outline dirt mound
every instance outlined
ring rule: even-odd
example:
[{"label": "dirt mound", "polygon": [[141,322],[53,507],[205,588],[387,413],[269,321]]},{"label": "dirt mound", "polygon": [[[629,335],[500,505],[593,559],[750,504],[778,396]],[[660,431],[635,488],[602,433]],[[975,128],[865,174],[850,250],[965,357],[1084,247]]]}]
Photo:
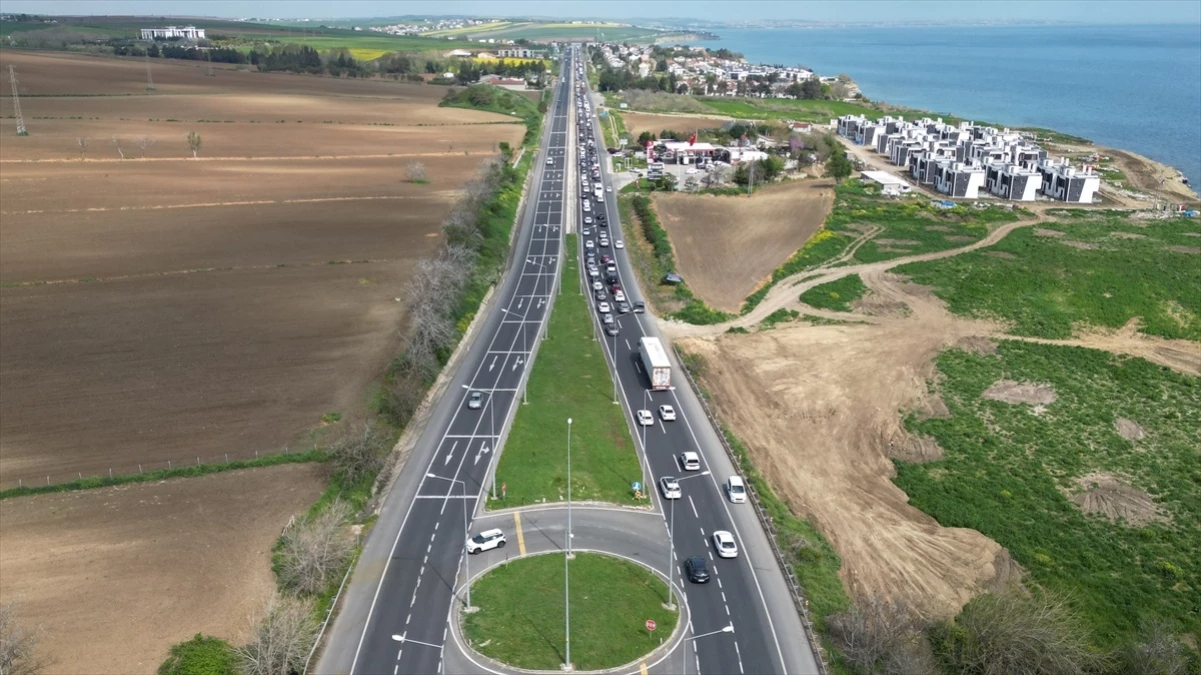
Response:
[{"label": "dirt mound", "polygon": [[914,411],[919,421],[930,419],[949,419],[953,417],[941,396],[937,395],[930,395],[923,399],[921,403]]},{"label": "dirt mound", "polygon": [[1031,383],[1024,383],[1008,380],[999,380],[983,392],[981,396],[986,399],[1012,403],[1022,403],[1041,407],[1056,401],[1056,393],[1050,385],[1042,385]]},{"label": "dirt mound", "polygon": [[908,312],[908,308],[903,302],[869,291],[867,295],[851,303],[853,312],[879,317],[902,317]]},{"label": "dirt mound", "polygon": [[972,242],[977,240],[978,238],[964,235],[954,235],[952,236],[945,236],[944,239],[951,242],[961,243]]},{"label": "dirt mound", "polygon": [[901,461],[918,463],[936,461],[941,460],[944,456],[943,450],[934,438],[927,436],[918,436],[910,435],[900,443],[893,444],[890,448],[890,456]]},{"label": "dirt mound", "polygon": [[878,246],[876,250],[880,252],[897,253],[907,253],[911,251],[909,249],[899,248],[891,246]]},{"label": "dirt mound", "polygon": [[1194,255],[1201,254],[1201,247],[1185,246],[1170,246],[1165,249],[1174,252]]},{"label": "dirt mound", "polygon": [[1012,260],[1017,259],[1017,256],[1011,253],[1002,251],[986,251],[983,255],[987,256],[1001,259]]},{"label": "dirt mound", "polygon": [[994,355],[997,351],[997,343],[988,337],[977,335],[963,337],[954,343],[954,347],[967,352],[986,355]]},{"label": "dirt mound", "polygon": [[1115,429],[1120,436],[1129,441],[1136,441],[1141,440],[1146,437],[1146,431],[1136,422],[1126,418],[1118,418],[1115,422]]},{"label": "dirt mound", "polygon": [[1033,231],[1036,236],[1044,237],[1059,238],[1066,236],[1065,232],[1041,228],[1035,228]]},{"label": "dirt mound", "polygon": [[1096,250],[1101,248],[1099,244],[1088,242],[1084,242],[1076,240],[1062,239],[1058,243],[1082,250]]},{"label": "dirt mound", "polygon": [[1069,499],[1087,513],[1098,514],[1114,522],[1121,520],[1132,526],[1138,527],[1154,522],[1165,522],[1169,520],[1149,494],[1133,487],[1128,483],[1113,475],[1105,472],[1092,472],[1076,479],[1076,483],[1082,491],[1071,495]]},{"label": "dirt mound", "polygon": [[929,225],[924,227],[925,231],[940,232],[955,232],[956,230],[948,226],[940,225]]},{"label": "dirt mound", "polygon": [[914,240],[886,238],[876,239],[875,241],[880,244],[904,246],[912,246],[920,244],[921,242]]}]

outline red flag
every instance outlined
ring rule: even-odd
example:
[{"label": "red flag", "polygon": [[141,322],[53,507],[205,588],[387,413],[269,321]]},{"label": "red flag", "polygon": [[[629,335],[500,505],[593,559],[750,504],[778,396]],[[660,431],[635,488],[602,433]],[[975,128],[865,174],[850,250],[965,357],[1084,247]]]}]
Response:
[{"label": "red flag", "polygon": [[688,142],[690,146],[694,145],[697,139],[697,134],[694,130],[694,132],[691,136]]}]

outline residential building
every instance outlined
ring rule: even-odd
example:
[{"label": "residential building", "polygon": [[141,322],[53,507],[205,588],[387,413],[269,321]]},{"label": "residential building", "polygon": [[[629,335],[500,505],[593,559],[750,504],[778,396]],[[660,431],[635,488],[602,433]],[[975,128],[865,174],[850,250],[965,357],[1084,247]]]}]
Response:
[{"label": "residential building", "polygon": [[541,55],[539,53],[527,48],[505,48],[497,50],[497,53],[500,58],[519,58],[526,59],[537,58]]},{"label": "residential building", "polygon": [[147,28],[140,29],[141,40],[170,39],[176,38],[196,40],[205,39],[205,29],[192,26],[179,27],[173,26],[165,26],[167,27]]}]

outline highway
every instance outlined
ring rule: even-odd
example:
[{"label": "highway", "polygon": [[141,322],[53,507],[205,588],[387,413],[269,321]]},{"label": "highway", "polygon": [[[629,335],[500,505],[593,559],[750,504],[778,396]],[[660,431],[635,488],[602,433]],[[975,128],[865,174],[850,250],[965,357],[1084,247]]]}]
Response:
[{"label": "highway", "polygon": [[[432,415],[400,478],[396,482],[363,552],[316,672],[429,674],[441,672],[450,609],[463,577],[465,529],[490,482],[498,434],[517,403],[555,292],[564,232],[565,161],[568,144],[569,78],[563,77],[556,88],[551,106],[550,127],[534,165],[534,185],[515,244],[517,252],[505,282],[496,289],[495,308],[480,326],[458,371]],[[473,411],[467,408],[468,390],[483,392],[482,408]]]},{"label": "highway", "polygon": [[[713,582],[703,585],[688,583],[677,565],[677,581],[686,589],[694,636],[713,635],[689,642],[695,673],[818,673],[816,660],[789,594],[787,585],[750,504],[730,504],[721,486],[735,471],[692,389],[688,385],[673,354],[673,389],[651,392],[637,352],[642,336],[662,338],[651,315],[631,313],[617,316],[620,334],[604,339],[605,349],[617,379],[629,423],[634,424],[633,410],[648,409],[656,416],[654,426],[638,428],[638,442],[644,453],[652,475],[648,477],[648,486],[658,499],[657,482],[663,475],[681,478],[682,500],[662,500],[676,562],[697,554],[708,559]],[[643,298],[626,250],[598,248],[598,254],[607,253],[615,257],[620,284],[632,301]],[[716,558],[710,539],[715,529],[733,532],[741,555],[735,559]],[[603,203],[596,206],[607,215],[611,241],[623,239],[615,192],[606,191]],[[604,154],[599,121],[591,112],[581,119],[586,139],[594,138]],[[701,457],[701,470],[711,474],[683,471],[677,459],[685,451],[697,451]],[[661,404],[673,405],[679,418],[672,422],[663,422],[656,413]],[[606,161],[599,162],[603,184],[613,186]],[[731,624],[734,632],[712,634]],[[583,238],[578,253],[583,256]]]}]

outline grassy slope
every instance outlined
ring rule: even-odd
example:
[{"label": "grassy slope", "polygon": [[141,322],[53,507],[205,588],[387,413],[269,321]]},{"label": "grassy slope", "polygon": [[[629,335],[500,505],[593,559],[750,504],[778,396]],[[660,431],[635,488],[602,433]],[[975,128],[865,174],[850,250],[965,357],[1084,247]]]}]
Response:
[{"label": "grassy slope", "polygon": [[[1044,226],[1065,233],[1062,239],[1036,236],[1032,228],[1016,230],[988,251],[1009,253],[1014,259],[999,258],[982,251],[933,262],[904,265],[896,270],[923,284],[932,285],[954,313],[998,317],[1011,322],[1014,334],[1054,338],[1070,337],[1076,323],[1117,329],[1133,317],[1141,317],[1144,332],[1170,338],[1201,340],[1201,265],[1198,255],[1167,250],[1168,246],[1200,246],[1201,240],[1186,235],[1201,231],[1196,223],[1181,219],[1160,222],[1151,227],[1138,227],[1120,215],[1106,215]],[[1099,250],[1081,250],[1064,244],[1063,239],[1098,244]],[[1127,233],[1142,238],[1128,239],[1114,233]]]},{"label": "grassy slope", "polygon": [[858,274],[848,276],[838,280],[816,286],[801,294],[800,300],[812,307],[822,309],[828,309],[838,311],[850,311],[852,302],[864,295],[867,289]]},{"label": "grassy slope", "polygon": [[[667,584],[644,568],[633,563],[601,555],[581,553],[570,564],[572,639],[572,662],[579,670],[597,670],[626,664],[659,646],[658,638],[671,635],[679,615],[662,608],[668,597]],[[482,609],[465,617],[465,633],[481,652],[509,664],[528,669],[557,670],[564,660],[564,561],[561,555],[551,554],[522,558],[497,568],[479,580],[473,590],[473,603]],[[655,634],[648,634],[644,625],[648,618],[657,622]]]},{"label": "grassy slope", "polygon": [[567,418],[572,417],[572,495],[574,500],[596,500],[624,504],[635,504],[629,487],[633,481],[646,482],[621,407],[613,405],[612,381],[600,344],[596,341],[587,298],[579,293],[575,235],[568,235],[562,295],[556,299],[549,326],[549,338],[540,346],[528,384],[528,405],[520,406],[501,457],[497,472],[500,481],[507,482],[507,499],[501,506],[514,506],[543,500],[554,502],[566,496],[566,462]]},{"label": "grassy slope", "polygon": [[[1198,468],[1197,429],[1201,427],[1201,381],[1137,359],[1123,359],[1098,351],[1003,341],[995,357],[948,350],[939,357],[940,391],[954,417],[907,423],[913,431],[933,436],[945,450],[945,460],[923,464],[898,463],[897,484],[909,494],[912,504],[935,517],[944,526],[974,528],[1007,548],[1033,579],[1066,594],[1098,632],[1098,641],[1107,646],[1133,634],[1141,617],[1166,617],[1188,632],[1201,630],[1201,528],[1201,475]],[[1060,492],[1075,485],[1073,480],[1095,469],[1128,476],[1135,487],[1149,492],[1169,515],[1171,521],[1136,528],[1085,515]],[[1027,405],[982,400],[979,393],[1001,378],[1052,384],[1059,398],[1036,416]],[[1113,428],[1116,417],[1133,419],[1147,430],[1147,438],[1134,444],[1121,438]]]},{"label": "grassy slope", "polygon": [[777,119],[784,118],[828,124],[831,119],[846,114],[880,115],[877,110],[867,105],[840,101],[773,99],[755,99],[712,97],[698,99],[717,113],[740,119]]}]

